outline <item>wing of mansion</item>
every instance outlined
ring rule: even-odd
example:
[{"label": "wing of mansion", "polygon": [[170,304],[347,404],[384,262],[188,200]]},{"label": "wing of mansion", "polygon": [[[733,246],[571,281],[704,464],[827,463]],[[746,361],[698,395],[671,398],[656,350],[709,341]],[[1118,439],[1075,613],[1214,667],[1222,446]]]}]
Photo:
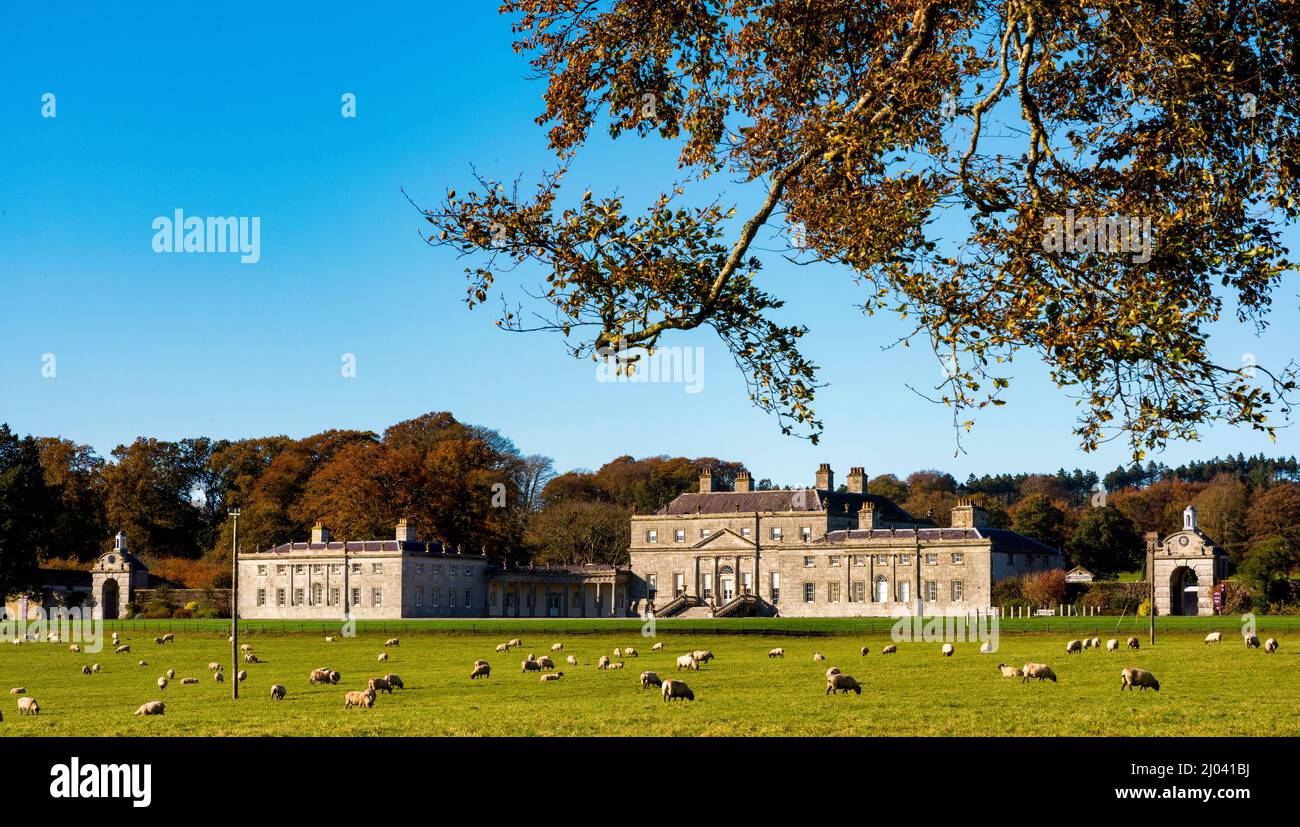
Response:
[{"label": "wing of mansion", "polygon": [[963,500],[952,511],[951,528],[936,528],[927,520],[915,518],[887,498],[867,491],[864,469],[851,468],[843,491],[836,491],[832,469],[823,463],[812,488],[754,491],[748,473],[740,473],[732,491],[717,491],[709,472],[700,477],[698,491],[681,495],[654,514],[631,517],[630,565],[508,567],[490,564],[485,557],[417,539],[415,527],[401,520],[392,539],[334,541],[319,524],[308,542],[292,542],[238,557],[240,616],[247,618],[337,618],[345,611],[356,619],[464,617],[672,617],[784,616],[793,617],[891,616],[911,609],[918,595],[927,611],[989,609],[992,584],[1007,577],[1067,566],[1062,552],[1009,530],[988,527],[983,509]]}]

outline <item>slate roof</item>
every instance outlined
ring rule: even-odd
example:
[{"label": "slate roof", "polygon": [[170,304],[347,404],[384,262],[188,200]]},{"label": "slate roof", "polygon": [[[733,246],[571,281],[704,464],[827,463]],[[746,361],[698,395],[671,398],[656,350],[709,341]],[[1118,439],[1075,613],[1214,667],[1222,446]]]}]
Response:
[{"label": "slate roof", "polygon": [[294,552],[327,552],[331,553],[354,552],[399,552],[417,554],[439,554],[449,556],[477,557],[482,555],[468,554],[458,554],[455,550],[436,542],[385,540],[368,540],[364,541],[331,541],[327,543],[295,542],[282,544],[260,553],[279,554]]},{"label": "slate roof", "polygon": [[919,522],[892,501],[882,495],[819,491],[815,489],[795,489],[745,492],[694,492],[682,494],[658,511],[657,515],[721,514],[743,512],[815,512],[828,511],[832,513],[847,511],[856,514],[864,502],[871,501],[882,519],[891,522]]},{"label": "slate roof", "polygon": [[870,529],[832,531],[812,542],[817,543],[839,544],[856,540],[889,539],[909,541],[970,540],[991,540],[994,551],[1060,555],[1058,550],[1011,530],[982,527],[971,528]]}]

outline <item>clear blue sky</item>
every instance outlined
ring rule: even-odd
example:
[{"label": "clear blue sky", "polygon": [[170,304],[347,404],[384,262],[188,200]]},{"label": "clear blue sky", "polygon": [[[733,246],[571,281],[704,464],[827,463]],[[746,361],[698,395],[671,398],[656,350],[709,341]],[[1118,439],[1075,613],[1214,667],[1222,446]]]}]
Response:
[{"label": "clear blue sky", "polygon": [[[494,2],[343,7],[332,3],[281,11],[275,4],[177,4],[155,9],[53,4],[10,10],[0,36],[0,301],[0,419],[23,433],[62,435],[108,451],[138,435],[240,437],[282,433],[300,437],[328,428],[376,428],[436,409],[501,430],[524,451],[549,454],[561,470],[598,465],[622,453],[712,455],[745,461],[756,474],[783,483],[808,483],[818,462],[866,466],[869,474],[940,467],[956,474],[1079,467],[1106,471],[1128,458],[1122,442],[1084,456],[1071,435],[1074,407],[1027,357],[1017,362],[1008,406],[981,417],[957,458],[949,411],[915,397],[905,386],[937,382],[940,367],[924,349],[882,351],[901,332],[894,321],[859,314],[860,294],[847,275],[770,263],[765,285],[786,298],[788,317],[808,323],[807,352],[823,369],[818,408],[827,428],[821,446],[781,436],[774,420],[749,406],[742,381],[721,345],[704,332],[674,342],[705,348],[704,390],[690,395],[679,385],[601,385],[591,364],[569,360],[555,337],[499,333],[489,312],[465,310],[462,265],[419,241],[419,220],[399,189],[429,203],[449,186],[464,187],[472,168],[529,182],[553,161],[532,118],[539,112],[543,83],[532,79]],[[652,142],[596,142],[569,176],[573,192],[620,190],[633,205],[648,200],[673,173],[672,152]],[[196,216],[259,216],[262,260],[244,266],[232,255],[162,255],[152,252],[153,220],[179,209]],[[1278,296],[1273,329],[1263,337],[1225,324],[1215,345],[1225,363],[1251,351],[1261,363],[1281,363],[1300,351],[1294,283]],[[1171,464],[1228,452],[1297,454],[1296,429],[1283,432],[1276,445],[1250,431],[1221,428],[1156,458]],[[357,118],[340,117],[343,93],[357,95]],[[41,96],[56,94],[57,118],[41,118]],[[357,377],[341,377],[342,354],[356,354]],[[56,378],[41,376],[45,353],[56,355]],[[738,186],[728,196],[743,206],[754,195]]]}]

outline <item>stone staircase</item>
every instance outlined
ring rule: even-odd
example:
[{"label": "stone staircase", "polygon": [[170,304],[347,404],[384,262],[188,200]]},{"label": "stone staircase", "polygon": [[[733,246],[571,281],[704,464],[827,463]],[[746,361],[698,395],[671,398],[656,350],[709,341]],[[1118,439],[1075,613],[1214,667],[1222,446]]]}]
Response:
[{"label": "stone staircase", "polygon": [[705,605],[696,605],[688,608],[674,616],[683,619],[701,619],[712,618],[714,615],[712,607]]}]

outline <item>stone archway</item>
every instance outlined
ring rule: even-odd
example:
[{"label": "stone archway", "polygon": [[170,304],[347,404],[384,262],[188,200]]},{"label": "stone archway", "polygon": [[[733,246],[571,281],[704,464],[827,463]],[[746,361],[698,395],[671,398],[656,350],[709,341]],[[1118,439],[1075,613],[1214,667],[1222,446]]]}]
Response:
[{"label": "stone archway", "polygon": [[1199,614],[1199,579],[1194,569],[1186,566],[1178,566],[1170,575],[1170,611],[1172,615],[1187,616],[1195,616]]},{"label": "stone archway", "polygon": [[116,620],[119,616],[119,588],[116,579],[108,578],[103,583],[100,596],[101,616],[103,620]]}]

